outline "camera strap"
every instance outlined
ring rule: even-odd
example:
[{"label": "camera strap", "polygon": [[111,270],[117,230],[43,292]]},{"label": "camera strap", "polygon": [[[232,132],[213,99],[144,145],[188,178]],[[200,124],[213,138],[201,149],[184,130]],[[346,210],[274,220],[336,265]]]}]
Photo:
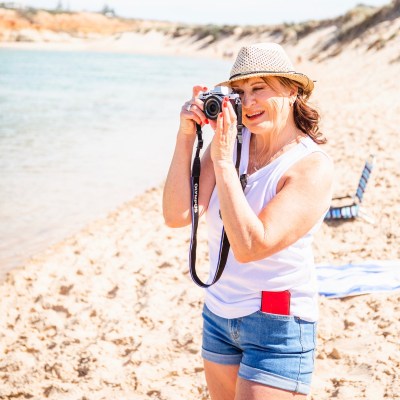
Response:
[{"label": "camera strap", "polygon": [[[219,255],[215,274],[211,282],[207,284],[202,282],[198,276],[195,268],[196,260],[197,238],[197,233],[199,218],[199,210],[198,201],[200,190],[200,179],[201,167],[200,152],[203,146],[203,142],[201,125],[196,123],[197,145],[195,156],[193,161],[191,179],[192,220],[192,231],[189,255],[189,263],[192,280],[199,286],[203,288],[209,287],[218,281],[222,275],[226,264],[230,248],[230,244],[224,228],[222,230]],[[237,118],[236,159],[235,168],[241,183],[243,192],[247,183],[247,174],[240,175],[239,171],[243,139],[242,132],[243,128],[242,121],[242,111],[240,106],[237,111]]]}]

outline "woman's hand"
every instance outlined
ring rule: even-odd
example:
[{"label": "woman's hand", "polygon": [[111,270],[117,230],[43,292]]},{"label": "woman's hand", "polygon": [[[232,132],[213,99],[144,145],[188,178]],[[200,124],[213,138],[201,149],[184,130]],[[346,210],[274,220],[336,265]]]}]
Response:
[{"label": "woman's hand", "polygon": [[206,91],[207,89],[206,87],[198,86],[193,86],[192,99],[186,102],[182,107],[180,115],[180,122],[179,133],[186,135],[192,136],[196,136],[196,123],[203,126],[209,122],[203,112],[203,102],[198,98],[200,93]]},{"label": "woman's hand", "polygon": [[233,164],[233,155],[237,131],[237,117],[232,105],[227,97],[225,97],[222,104],[222,111],[219,115],[216,121],[211,121],[210,123],[211,127],[216,131],[211,144],[211,156],[214,166],[222,166],[225,164]]}]

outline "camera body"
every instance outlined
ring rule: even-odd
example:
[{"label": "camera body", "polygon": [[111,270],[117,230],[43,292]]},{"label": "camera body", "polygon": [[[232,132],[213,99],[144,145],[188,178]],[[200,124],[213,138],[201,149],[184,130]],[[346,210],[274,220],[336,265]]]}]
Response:
[{"label": "camera body", "polygon": [[204,102],[204,106],[203,111],[207,118],[211,120],[216,120],[220,112],[222,112],[222,104],[224,97],[227,97],[231,103],[236,114],[239,107],[241,107],[241,103],[239,95],[234,93],[229,93],[229,88],[221,86],[214,87],[214,89],[204,93],[199,96],[199,99]]}]

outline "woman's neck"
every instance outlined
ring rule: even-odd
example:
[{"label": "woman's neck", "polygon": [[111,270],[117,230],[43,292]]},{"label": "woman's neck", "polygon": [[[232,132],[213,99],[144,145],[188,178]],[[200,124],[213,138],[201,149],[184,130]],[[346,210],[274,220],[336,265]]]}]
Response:
[{"label": "woman's neck", "polygon": [[271,132],[270,134],[252,133],[250,141],[249,156],[249,168],[248,173],[250,174],[260,169],[269,164],[281,155],[300,142],[306,135],[295,126],[288,129],[286,129],[278,133],[276,132]]}]

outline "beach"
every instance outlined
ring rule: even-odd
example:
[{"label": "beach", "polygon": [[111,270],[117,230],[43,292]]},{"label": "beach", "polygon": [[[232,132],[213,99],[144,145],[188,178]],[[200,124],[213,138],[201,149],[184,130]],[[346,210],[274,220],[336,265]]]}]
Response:
[{"label": "beach", "polygon": [[[0,399],[157,399],[208,399],[200,353],[203,292],[192,283],[188,269],[188,252],[191,228],[172,229],[165,226],[161,210],[162,184],[157,186],[134,198],[59,243],[27,259],[22,266],[11,270],[0,286]],[[370,154],[375,154],[376,164],[366,189],[363,206],[371,221],[360,218],[351,221],[324,223],[314,239],[316,264],[337,265],[374,260],[400,260],[399,192],[400,164],[400,113],[398,72],[400,61],[400,17],[395,12],[393,19],[384,18],[347,42],[326,47],[332,37],[332,27],[320,28],[295,41],[284,44],[299,70],[316,79],[316,90],[311,99],[322,115],[321,129],[329,141],[324,147],[335,163],[335,196],[354,195],[364,163]],[[317,400],[339,399],[400,399],[400,291],[332,299],[321,297],[315,372],[310,399]],[[274,39],[269,35],[225,38],[202,51],[186,37],[171,38],[156,32],[128,34],[123,50],[133,52],[151,48],[153,52],[194,55],[204,57],[228,57],[222,49],[236,51],[243,43]],[[198,269],[206,276],[208,259],[204,220],[199,227]],[[59,43],[2,43],[3,47],[55,48]],[[109,48],[104,40],[92,45],[118,52],[118,45]]]}]

